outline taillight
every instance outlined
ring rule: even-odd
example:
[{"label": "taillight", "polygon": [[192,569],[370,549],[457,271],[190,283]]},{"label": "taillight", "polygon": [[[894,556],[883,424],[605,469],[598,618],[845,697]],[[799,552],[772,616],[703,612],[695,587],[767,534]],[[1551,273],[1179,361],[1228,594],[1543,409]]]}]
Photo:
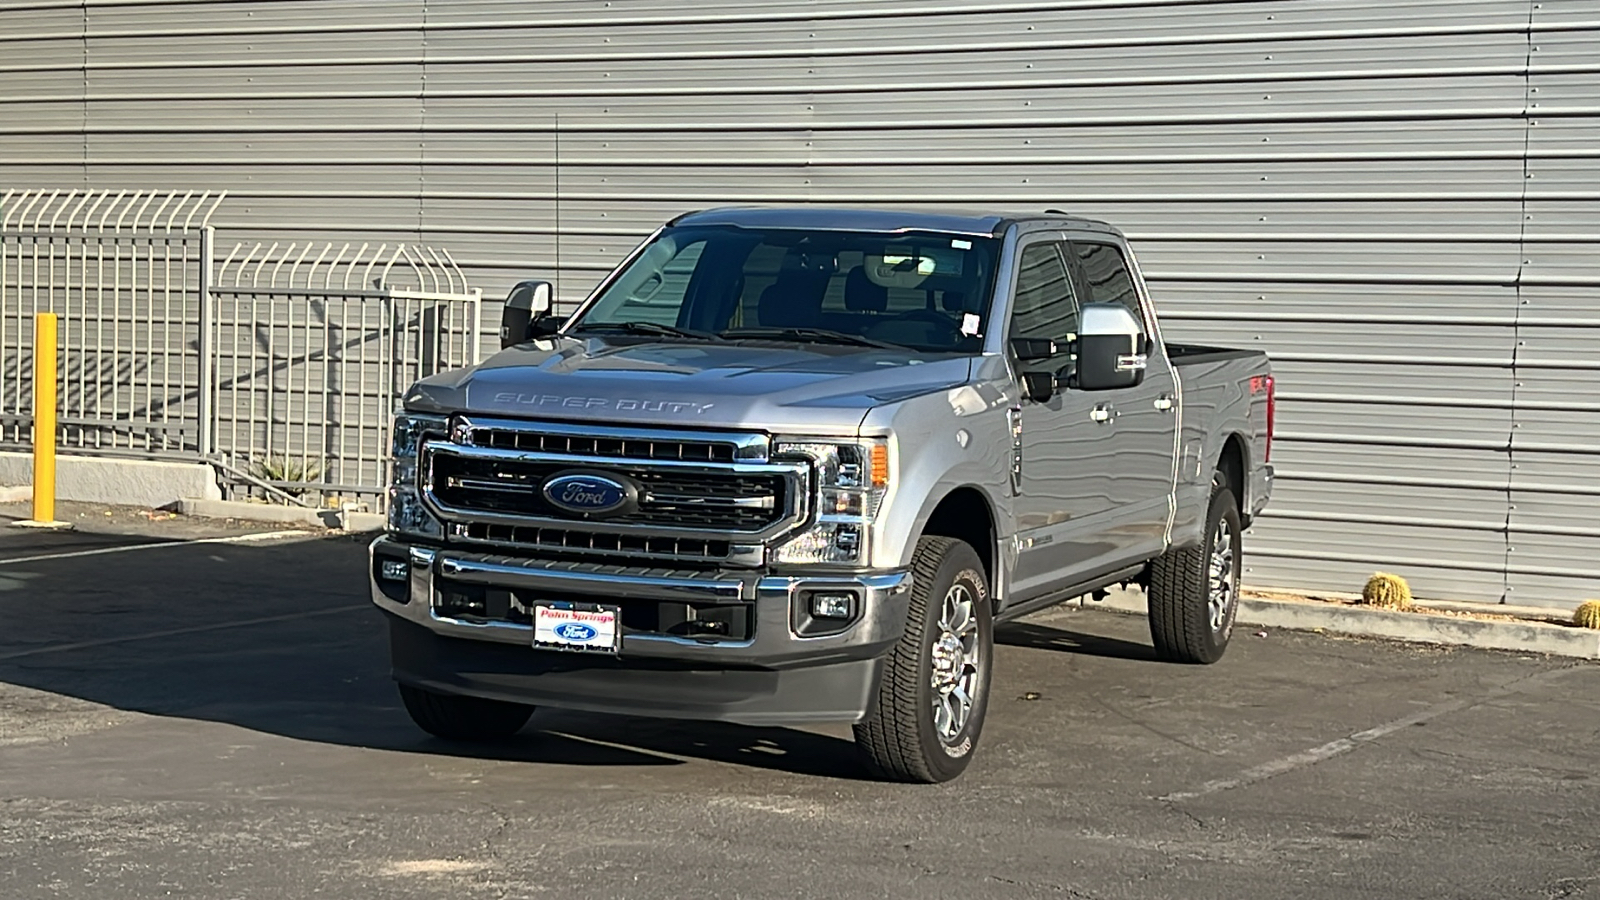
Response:
[{"label": "taillight", "polygon": [[1276,401],[1275,392],[1275,377],[1269,374],[1265,379],[1266,401],[1266,425],[1265,460],[1270,462],[1275,426]]}]

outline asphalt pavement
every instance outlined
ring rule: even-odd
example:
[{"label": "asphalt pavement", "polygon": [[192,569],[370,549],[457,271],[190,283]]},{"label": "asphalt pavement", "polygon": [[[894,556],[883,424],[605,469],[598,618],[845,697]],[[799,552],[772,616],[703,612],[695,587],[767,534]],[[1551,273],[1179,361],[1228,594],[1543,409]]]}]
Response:
[{"label": "asphalt pavement", "polygon": [[1001,630],[994,699],[975,763],[958,782],[932,787],[872,783],[854,761],[848,728],[770,729],[542,712],[510,743],[470,750],[431,739],[411,726],[388,679],[383,621],[365,600],[363,537],[255,535],[281,529],[167,520],[118,512],[91,534],[0,533],[0,898],[613,898],[943,897],[1194,898],[1600,897],[1600,666],[1570,660],[1280,632],[1242,633],[1219,666],[1187,667],[1156,663],[1141,619],[1098,610],[1056,609]]}]

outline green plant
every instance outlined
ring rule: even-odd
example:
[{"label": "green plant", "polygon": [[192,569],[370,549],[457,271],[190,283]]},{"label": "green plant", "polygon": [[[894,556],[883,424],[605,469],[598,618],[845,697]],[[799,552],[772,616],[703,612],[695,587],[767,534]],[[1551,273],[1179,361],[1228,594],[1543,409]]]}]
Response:
[{"label": "green plant", "polygon": [[1400,576],[1388,573],[1379,572],[1374,574],[1367,582],[1362,592],[1362,604],[1398,610],[1408,610],[1412,605],[1412,593],[1406,580]]},{"label": "green plant", "polygon": [[1574,613],[1573,620],[1574,624],[1580,627],[1592,629],[1600,629],[1600,600],[1588,600],[1579,605]]},{"label": "green plant", "polygon": [[273,484],[286,493],[297,496],[307,492],[310,488],[297,488],[291,485],[296,482],[309,483],[321,480],[322,471],[319,465],[309,461],[292,459],[286,455],[278,458],[269,457],[252,463],[252,474],[259,479]]}]

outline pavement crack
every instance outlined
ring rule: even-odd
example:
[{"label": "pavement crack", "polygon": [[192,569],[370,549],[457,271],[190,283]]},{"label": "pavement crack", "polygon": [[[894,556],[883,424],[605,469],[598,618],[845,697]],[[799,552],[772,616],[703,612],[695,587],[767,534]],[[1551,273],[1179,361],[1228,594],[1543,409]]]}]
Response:
[{"label": "pavement crack", "polygon": [[1097,695],[1092,693],[1087,696],[1093,702],[1114,715],[1163,739],[1208,756],[1218,756],[1223,754],[1210,750],[1156,728],[1147,722],[1109,703]]},{"label": "pavement crack", "polygon": [[1209,829],[1210,827],[1203,819],[1183,807],[1172,801],[1163,799],[1161,802],[1166,808],[1183,816],[1196,826],[1202,829]]},{"label": "pavement crack", "polygon": [[1013,879],[998,875],[992,874],[986,876],[988,880],[1019,887],[1051,890],[1077,900],[1096,900],[1092,895],[1072,887],[1051,882],[1043,882]]},{"label": "pavement crack", "polygon": [[481,840],[481,851],[498,863],[504,862],[496,845],[509,829],[513,820],[509,815],[491,803],[484,808],[497,819],[495,827]]}]

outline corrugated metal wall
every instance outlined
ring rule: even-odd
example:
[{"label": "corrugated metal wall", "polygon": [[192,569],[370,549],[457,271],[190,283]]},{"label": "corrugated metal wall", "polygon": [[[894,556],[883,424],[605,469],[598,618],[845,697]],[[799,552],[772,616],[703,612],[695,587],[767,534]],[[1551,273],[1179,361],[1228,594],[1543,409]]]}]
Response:
[{"label": "corrugated metal wall", "polygon": [[1252,583],[1353,590],[1375,566],[1403,571],[1425,595],[1557,605],[1600,593],[1600,390],[1600,7],[1592,0],[1282,0],[1271,2],[922,0],[918,3],[413,0],[18,2],[0,3],[0,186],[228,188],[232,198],[216,217],[224,237],[410,240],[450,247],[491,295],[516,277],[555,271],[569,303],[655,223],[686,208],[725,203],[854,203],[1066,208],[1118,222],[1137,243],[1173,336],[1269,349],[1282,375],[1279,497],[1253,539]]}]

